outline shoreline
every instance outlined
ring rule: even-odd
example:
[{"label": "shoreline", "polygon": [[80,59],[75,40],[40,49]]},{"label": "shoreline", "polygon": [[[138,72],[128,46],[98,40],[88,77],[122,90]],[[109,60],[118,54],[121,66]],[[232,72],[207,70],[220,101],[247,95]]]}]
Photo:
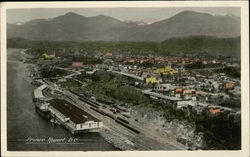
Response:
[{"label": "shoreline", "polygon": [[[7,83],[8,93],[7,97],[9,98],[7,103],[8,107],[7,111],[8,113],[7,118],[8,135],[8,139],[17,139],[21,138],[24,139],[27,137],[35,137],[39,136],[44,137],[49,137],[62,138],[64,137],[69,138],[73,136],[60,126],[53,128],[50,123],[43,119],[38,115],[36,113],[33,104],[31,104],[32,100],[31,93],[36,87],[29,84],[32,82],[32,78],[30,76],[30,68],[35,64],[28,63],[24,63],[19,60],[20,56],[24,54],[24,50],[20,49],[12,49],[10,55],[7,60],[9,77],[8,75],[7,79]],[[74,145],[70,148],[68,148],[68,145],[58,147],[55,145],[44,145],[40,144],[41,148],[37,149],[32,145],[26,146],[25,141],[16,143],[9,141],[7,143],[7,147],[9,151],[32,151],[37,150],[42,151],[62,151],[66,150],[85,151],[90,151],[93,149],[96,151],[117,151],[118,149],[105,140],[99,133],[94,135],[90,134],[94,141],[97,145],[97,148],[93,148],[95,144],[91,144],[86,143],[85,145]],[[44,133],[38,134],[32,131],[31,135],[27,130],[26,132],[20,131],[25,129],[30,126],[36,126],[36,128],[39,128],[38,132],[42,132],[41,129],[46,129],[48,133]],[[22,124],[22,120],[26,119],[27,121],[29,118],[30,117],[38,122],[32,123],[28,123],[28,126]],[[16,95],[18,100],[13,102],[13,95]],[[22,93],[18,94],[18,91],[24,91],[27,87],[29,90]],[[13,114],[15,114],[19,112],[18,116],[13,117]],[[28,113],[25,112],[26,107],[28,107]],[[79,138],[86,138],[86,136],[84,135]],[[15,88],[14,91],[9,88]],[[17,121],[12,121],[13,119],[17,119]],[[19,102],[24,102],[21,104],[17,103]],[[100,149],[97,150],[99,144]],[[13,53],[17,53],[21,55],[18,55]],[[61,147],[65,149],[61,150]],[[52,134],[54,132],[57,134]],[[19,51],[23,51],[22,53]],[[17,91],[14,93],[12,92]]]}]

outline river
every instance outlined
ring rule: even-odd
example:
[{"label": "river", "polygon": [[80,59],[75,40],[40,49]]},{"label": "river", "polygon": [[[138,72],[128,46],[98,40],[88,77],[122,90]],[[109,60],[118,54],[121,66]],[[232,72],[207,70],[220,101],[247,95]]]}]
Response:
[{"label": "river", "polygon": [[[8,49],[7,52],[7,141],[7,150],[12,151],[109,151],[118,150],[113,146],[105,141],[99,133],[87,133],[80,135],[74,136],[61,126],[53,126],[52,124],[41,117],[35,112],[35,108],[32,101],[32,92],[36,87],[30,84],[29,71],[30,65],[21,62],[20,59],[24,57],[21,49]],[[63,140],[67,141],[73,138],[80,142],[75,143],[65,142],[49,142],[53,139]],[[31,138],[33,142],[29,142]],[[46,140],[42,143],[41,140]]]}]

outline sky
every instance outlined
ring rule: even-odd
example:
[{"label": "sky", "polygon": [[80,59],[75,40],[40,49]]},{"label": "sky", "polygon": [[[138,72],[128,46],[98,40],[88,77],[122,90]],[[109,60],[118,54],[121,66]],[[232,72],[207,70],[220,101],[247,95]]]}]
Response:
[{"label": "sky", "polygon": [[88,17],[100,15],[104,15],[113,17],[122,21],[135,21],[142,20],[147,23],[151,23],[165,19],[186,10],[194,11],[204,13],[208,13],[214,15],[222,15],[231,14],[240,17],[240,8],[232,7],[194,7],[196,8],[182,7],[168,8],[163,8],[50,8],[16,9],[7,9],[7,22],[10,23],[26,22],[35,19],[44,19],[53,18],[58,16],[63,15],[69,12],[73,12],[83,16]]}]

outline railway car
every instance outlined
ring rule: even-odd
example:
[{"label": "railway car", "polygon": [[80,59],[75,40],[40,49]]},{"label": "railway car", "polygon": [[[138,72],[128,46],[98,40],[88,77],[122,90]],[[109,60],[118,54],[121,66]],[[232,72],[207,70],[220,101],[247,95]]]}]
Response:
[{"label": "railway car", "polygon": [[115,122],[116,122],[127,128],[132,131],[138,134],[140,134],[140,131],[137,130],[126,124],[119,120],[115,120]]},{"label": "railway car", "polygon": [[117,119],[127,124],[129,124],[129,122],[128,121],[123,119],[119,117],[117,117]]}]

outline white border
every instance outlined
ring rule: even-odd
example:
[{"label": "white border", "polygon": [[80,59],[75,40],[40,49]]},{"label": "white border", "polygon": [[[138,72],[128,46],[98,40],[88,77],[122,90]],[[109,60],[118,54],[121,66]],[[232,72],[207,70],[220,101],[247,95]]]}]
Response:
[{"label": "white border", "polygon": [[[102,1],[97,2],[91,1],[93,2],[9,2],[1,3],[1,112],[1,152],[3,156],[77,156],[81,155],[88,156],[109,156],[107,157],[116,156],[143,156],[147,157],[154,156],[169,156],[173,157],[180,156],[209,156],[219,157],[223,156],[230,157],[245,157],[249,156],[249,44],[248,46],[249,40],[249,24],[248,17],[249,19],[248,1],[150,1],[115,1],[104,2]],[[45,151],[41,152],[35,151],[7,151],[6,112],[6,89],[6,41],[6,9],[13,8],[106,8],[125,7],[148,7],[152,8],[163,7],[241,7],[241,75],[242,79],[241,80],[242,114],[242,150],[238,151],[127,151],[123,152],[117,151],[109,152],[93,151],[89,152],[71,151]]]}]

